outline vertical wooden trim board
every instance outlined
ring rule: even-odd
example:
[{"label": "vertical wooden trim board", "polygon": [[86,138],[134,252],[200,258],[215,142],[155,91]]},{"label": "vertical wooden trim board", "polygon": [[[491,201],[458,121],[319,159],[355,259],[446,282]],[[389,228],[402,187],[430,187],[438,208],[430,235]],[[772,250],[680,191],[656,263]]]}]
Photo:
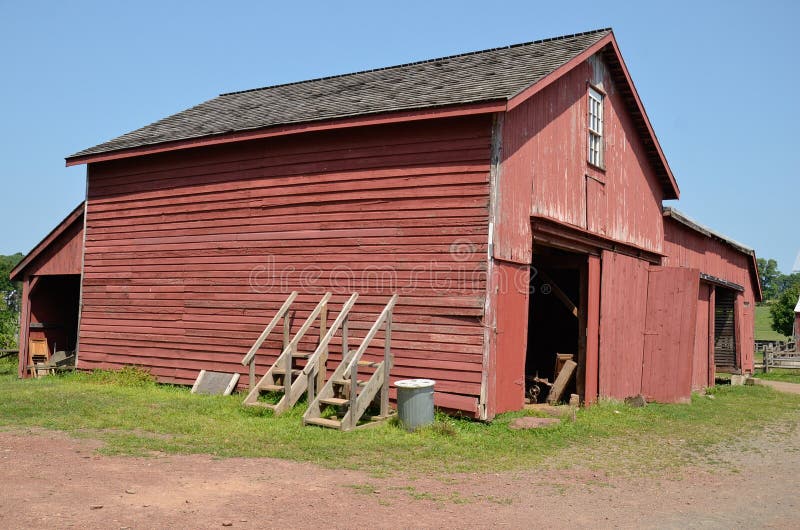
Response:
[{"label": "vertical wooden trim board", "polygon": [[596,255],[588,255],[588,295],[586,329],[586,356],[585,379],[585,403],[590,404],[596,401],[598,394],[600,322],[601,294],[601,258]]}]

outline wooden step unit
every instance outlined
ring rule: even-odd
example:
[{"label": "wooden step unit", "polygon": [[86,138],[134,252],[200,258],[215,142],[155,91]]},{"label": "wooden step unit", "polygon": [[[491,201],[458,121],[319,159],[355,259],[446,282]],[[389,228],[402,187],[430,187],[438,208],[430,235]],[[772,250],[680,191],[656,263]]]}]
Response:
[{"label": "wooden step unit", "polygon": [[[342,333],[342,361],[325,384],[320,389],[318,395],[313,398],[309,395],[309,406],[303,417],[304,425],[313,425],[347,431],[376,424],[391,416],[389,405],[389,376],[393,362],[391,351],[391,333],[392,313],[399,296],[393,295],[378,317],[357,349],[349,350],[347,331]],[[382,328],[384,332],[384,356],[382,361],[376,362],[361,360],[364,354],[372,341]],[[322,417],[324,407],[336,407],[339,412],[336,419]],[[366,421],[362,422],[365,414],[374,401],[378,404],[379,414],[366,417]],[[363,380],[359,380],[359,367],[373,369],[372,375]]]},{"label": "wooden step unit", "polygon": [[[331,326],[327,327],[328,305],[332,294],[326,293],[294,336],[291,335],[292,319],[291,306],[299,293],[293,291],[242,360],[242,365],[250,365],[250,391],[242,404],[249,406],[259,406],[273,410],[276,415],[291,409],[305,393],[308,398],[309,406],[303,418],[304,424],[332,428],[346,431],[374,424],[390,417],[388,394],[390,373],[393,361],[391,351],[391,331],[392,313],[399,296],[393,295],[356,350],[349,349],[349,314],[358,298],[358,293],[353,293],[345,303]],[[282,351],[264,375],[257,382],[255,376],[255,361],[257,353],[269,335],[283,321],[283,340]],[[330,342],[337,332],[341,332],[342,361],[326,381],[327,365]],[[384,356],[379,362],[361,359],[371,342],[382,329],[384,334]],[[316,321],[319,321],[320,335],[314,352],[299,352],[298,345]],[[258,398],[267,393],[279,395],[277,403],[268,403]],[[332,406],[337,410],[337,417],[329,418],[322,417],[323,409]],[[374,402],[380,413],[368,416],[364,415]],[[359,380],[359,368],[366,369],[372,374],[362,372]]]}]

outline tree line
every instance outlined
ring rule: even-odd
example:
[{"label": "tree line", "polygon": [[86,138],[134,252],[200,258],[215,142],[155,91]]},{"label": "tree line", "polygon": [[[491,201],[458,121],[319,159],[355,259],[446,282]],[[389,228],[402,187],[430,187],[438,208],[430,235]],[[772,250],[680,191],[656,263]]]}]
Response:
[{"label": "tree line", "polygon": [[760,280],[761,281],[764,303],[769,305],[772,322],[772,330],[787,336],[791,336],[794,330],[795,315],[794,310],[800,297],[800,271],[789,274],[781,273],[776,260],[760,258],[757,261]]}]

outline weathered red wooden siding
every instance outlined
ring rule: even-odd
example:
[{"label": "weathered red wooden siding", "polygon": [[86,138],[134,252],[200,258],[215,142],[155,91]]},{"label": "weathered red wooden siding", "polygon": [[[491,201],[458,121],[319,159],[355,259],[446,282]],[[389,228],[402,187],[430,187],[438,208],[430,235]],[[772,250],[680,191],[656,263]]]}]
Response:
[{"label": "weathered red wooden siding", "polygon": [[589,63],[585,61],[552,84],[509,112],[505,115],[500,201],[508,201],[503,195],[510,191],[521,194],[513,199],[521,208],[500,208],[494,239],[495,256],[522,262],[530,259],[529,234],[519,210],[530,205],[529,214],[585,229],[594,234],[653,252],[661,252],[663,238],[661,203],[664,193],[646,157],[644,149],[624,103],[607,75],[603,80],[603,88],[607,93],[605,104],[605,172],[592,167],[587,163],[587,84],[593,75]]},{"label": "weathered red wooden siding", "polygon": [[30,276],[80,274],[83,245],[83,229],[82,216],[77,221],[73,223],[55,240],[36,257],[25,269],[24,274]]},{"label": "weathered red wooden siding", "polygon": [[528,309],[530,269],[528,265],[518,265],[498,260],[493,265],[489,296],[491,307],[491,320],[487,323],[489,327],[489,347],[491,363],[487,371],[489,395],[489,404],[488,417],[492,417],[497,413],[520,409],[524,406],[525,382],[525,366],[528,332]]},{"label": "weathered red wooden siding", "polygon": [[709,386],[709,324],[714,322],[710,319],[710,302],[713,286],[704,282],[700,282],[695,333],[694,349],[692,363],[692,390],[698,390]]},{"label": "weathered red wooden siding", "polygon": [[[532,255],[530,217],[540,217],[576,227],[608,240],[613,240],[652,252],[661,252],[663,245],[663,232],[661,202],[664,192],[648,161],[645,149],[624,103],[608,75],[603,76],[602,87],[607,93],[604,109],[606,171],[600,171],[587,163],[587,84],[594,75],[588,60],[567,73],[561,78],[503,116],[501,164],[495,187],[496,204],[493,239],[494,258],[520,264],[530,264]],[[604,251],[602,267],[602,295],[593,302],[601,304],[599,323],[586,321],[599,328],[599,345],[587,340],[587,346],[600,350],[593,359],[587,358],[587,400],[597,396],[624,397],[640,393],[641,385],[641,362],[647,289],[647,262]],[[506,319],[519,319],[525,312],[507,311]],[[513,370],[515,365],[505,367],[498,366],[498,370]]]},{"label": "weathered red wooden siding", "polygon": [[644,337],[644,350],[642,368],[642,394],[650,401],[656,401],[664,403],[689,402],[691,397],[692,368],[697,320],[697,294],[699,290],[699,271],[695,269],[664,267],[651,267],[648,275],[647,296],[647,313]]},{"label": "weathered red wooden siding", "polygon": [[586,362],[585,373],[585,402],[590,404],[596,401],[598,394],[599,372],[599,347],[601,292],[601,257],[593,255],[588,255],[587,278],[588,287],[587,298]]},{"label": "weathered red wooden siding", "polygon": [[[290,290],[300,289],[296,329],[325,290],[335,291],[331,320],[351,291],[362,293],[350,322],[355,341],[362,337],[392,292],[401,294],[394,318],[392,346],[396,357],[392,378],[425,377],[435,379],[438,405],[475,412],[481,389],[484,335],[483,325],[487,244],[491,120],[490,116],[371,127],[328,133],[312,133],[90,165],[83,307],[79,361],[82,368],[111,368],[126,364],[146,365],[163,381],[191,382],[200,369],[244,372],[239,362]],[[280,347],[276,337],[265,344],[259,368],[262,373]],[[339,352],[334,344],[331,359]]]},{"label": "weathered red wooden siding", "polygon": [[644,335],[647,309],[648,269],[647,262],[631,257],[605,250],[602,255],[602,270],[600,323],[599,384],[599,395],[603,397],[622,398],[641,394]]},{"label": "weathered red wooden siding", "polygon": [[754,315],[756,288],[751,255],[743,253],[722,241],[711,238],[667,217],[664,221],[665,233],[664,266],[694,268],[701,272],[742,286],[745,290],[736,300],[737,353],[744,371],[753,372],[754,336]]},{"label": "weathered red wooden siding", "polygon": [[[18,369],[18,376],[25,377],[30,339],[48,338],[50,346],[54,343],[61,348],[65,347],[67,331],[63,329],[31,330],[30,324],[50,321],[63,322],[60,310],[58,315],[48,315],[46,307],[54,306],[58,310],[58,304],[64,300],[60,285],[55,285],[52,292],[42,292],[43,285],[39,285],[35,292],[31,293],[31,282],[37,277],[39,282],[45,277],[57,275],[80,275],[81,271],[83,244],[83,216],[75,212],[70,216],[39,244],[26,258],[31,258],[30,263],[24,264],[17,274],[23,283],[20,318]],[[73,311],[75,307],[68,307],[64,311]]]}]

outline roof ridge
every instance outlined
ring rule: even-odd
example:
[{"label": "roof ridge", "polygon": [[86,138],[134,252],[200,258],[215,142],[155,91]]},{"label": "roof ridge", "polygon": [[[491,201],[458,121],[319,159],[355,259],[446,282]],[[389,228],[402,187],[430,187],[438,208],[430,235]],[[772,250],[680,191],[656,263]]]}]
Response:
[{"label": "roof ridge", "polygon": [[705,225],[681,211],[671,206],[663,206],[662,209],[663,214],[672,218],[684,225],[688,226],[696,231],[706,234],[721,240],[731,246],[744,253],[755,253],[754,249]]},{"label": "roof ridge", "polygon": [[613,31],[611,27],[604,28],[526,42],[451,55],[389,66],[363,70],[291,82],[265,86],[261,87],[237,91],[228,92],[219,94],[219,97],[235,95],[277,88],[346,77],[362,74],[389,70],[430,63],[445,60],[502,50],[510,49],[561,40],[579,37],[592,34]]}]

